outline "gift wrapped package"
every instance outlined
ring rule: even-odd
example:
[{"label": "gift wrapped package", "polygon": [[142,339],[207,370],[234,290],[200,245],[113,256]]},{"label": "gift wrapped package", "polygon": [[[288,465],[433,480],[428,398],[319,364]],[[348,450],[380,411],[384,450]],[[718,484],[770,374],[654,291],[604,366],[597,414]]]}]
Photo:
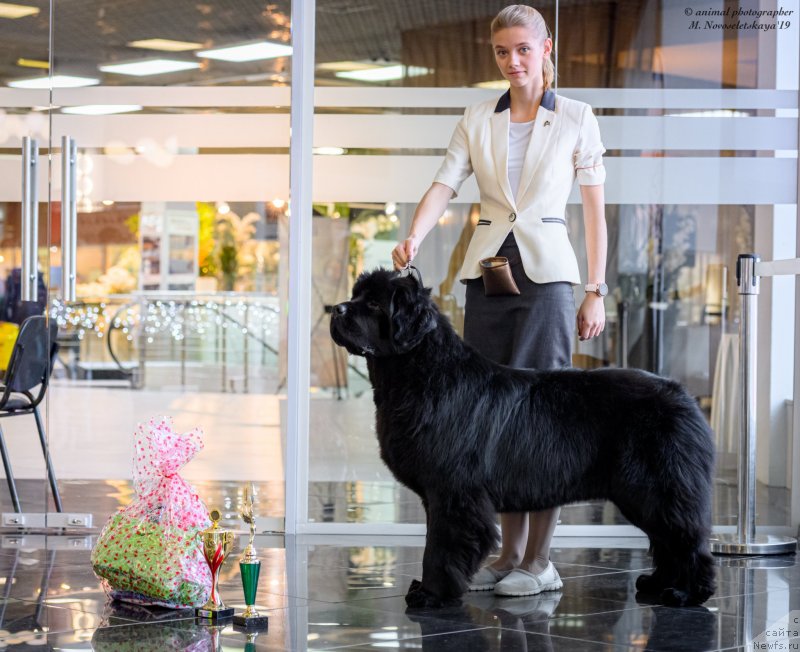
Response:
[{"label": "gift wrapped package", "polygon": [[201,606],[208,598],[211,588],[211,575],[198,541],[198,532],[211,525],[206,507],[193,489],[177,472],[202,449],[202,432],[198,429],[181,434],[174,431],[171,418],[152,418],[147,425],[140,424],[134,441],[134,487],[137,495],[133,502],[112,517],[103,529],[91,555],[93,570],[103,581],[103,586],[113,599],[139,604],[178,608]]}]

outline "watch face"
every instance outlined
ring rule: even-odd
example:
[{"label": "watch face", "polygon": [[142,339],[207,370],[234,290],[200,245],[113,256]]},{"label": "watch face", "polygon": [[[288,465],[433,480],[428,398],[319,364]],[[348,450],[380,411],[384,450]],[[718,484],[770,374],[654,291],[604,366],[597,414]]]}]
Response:
[{"label": "watch face", "polygon": [[608,286],[604,283],[600,283],[597,287],[597,293],[602,297],[606,296],[608,293]]}]

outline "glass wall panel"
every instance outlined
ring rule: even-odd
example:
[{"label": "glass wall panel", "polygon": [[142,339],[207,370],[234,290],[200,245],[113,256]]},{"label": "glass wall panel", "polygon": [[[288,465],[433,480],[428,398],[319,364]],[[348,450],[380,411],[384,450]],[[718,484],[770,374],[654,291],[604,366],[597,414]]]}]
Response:
[{"label": "glass wall panel", "polygon": [[[553,31],[558,10],[557,92],[592,104],[607,151],[606,212],[609,237],[607,279],[612,291],[606,302],[607,325],[601,339],[575,344],[574,367],[627,366],[654,371],[683,382],[715,426],[719,452],[715,524],[730,525],[735,519],[735,351],[738,307],[734,269],[737,253],[755,249],[770,259],[776,250],[762,252],[761,245],[783,239],[771,228],[794,210],[797,194],[797,81],[781,77],[787,56],[797,71],[796,35],[776,17],[762,16],[757,22],[774,24],[776,28],[732,29],[715,25],[754,19],[733,16],[734,6],[720,1],[704,5],[710,16],[691,18],[683,4],[639,2],[545,4],[539,7]],[[336,12],[339,3],[319,1],[317,13],[317,86],[357,85],[360,89],[321,88],[317,93],[315,131],[316,156],[314,186],[316,204],[314,254],[331,262],[315,276],[317,311],[321,325],[330,306],[347,297],[358,271],[390,265],[389,251],[407,233],[416,203],[430,185],[464,106],[499,96],[503,87],[488,44],[490,18],[507,3],[375,4],[360,8],[357,20]],[[424,515],[415,496],[394,482],[378,456],[372,403],[363,360],[317,342],[328,326],[317,325],[312,335],[312,381],[309,513],[313,521],[423,523]],[[479,213],[477,185],[471,177],[423,244],[416,263],[439,305],[458,328],[463,320],[464,291],[456,276]],[[786,487],[760,469],[759,522],[786,523]],[[563,509],[561,524],[621,524],[625,520],[609,505],[589,503]],[[582,208],[577,183],[566,211],[570,237],[585,276]],[[791,396],[791,384],[772,387],[770,400]],[[742,11],[759,8],[753,3],[741,3]],[[770,456],[780,456],[780,446],[772,446]]]},{"label": "glass wall panel", "polygon": [[[220,508],[229,525],[242,526],[236,512],[246,482],[256,482],[259,517],[284,517],[284,468],[280,427],[285,382],[289,167],[290,3],[228,2],[115,3],[99,0],[55,8],[62,21],[55,32],[54,71],[87,79],[83,88],[54,88],[53,245],[53,298],[49,309],[59,325],[59,359],[49,403],[50,440],[67,509],[93,512],[96,528],[132,498],[132,443],[138,424],[160,415],[172,416],[177,432],[202,427],[205,448],[180,474],[194,485],[209,508]],[[76,219],[76,299],[64,298],[60,287],[70,243],[61,241],[61,226],[71,212],[61,204],[64,136],[73,138],[78,148],[74,174]]]},{"label": "glass wall panel", "polygon": [[[610,238],[608,272],[613,300],[607,301],[608,327],[601,341],[579,344],[578,351],[589,360],[642,368],[677,379],[696,397],[715,431],[718,454],[714,521],[720,525],[735,525],[737,508],[738,408],[738,299],[734,266],[739,253],[756,251],[766,259],[795,256],[793,228],[783,215],[796,215],[797,181],[797,110],[783,110],[781,91],[797,88],[797,30],[777,9],[754,0],[733,4],[721,1],[695,4],[641,2],[621,9],[613,4],[560,7],[559,83],[595,106],[608,152],[623,182],[617,199],[606,204]],[[758,524],[788,525],[788,477],[783,460],[788,449],[786,401],[793,395],[791,372],[781,377],[773,362],[760,370]],[[648,106],[607,106],[603,100],[605,88],[660,90],[662,101]],[[778,328],[770,318],[762,321],[762,335],[792,357],[793,323]],[[685,196],[676,203],[662,199],[677,187],[669,165],[690,170],[694,182],[684,185]],[[656,174],[639,180],[649,185],[646,202],[635,191],[635,166],[652,165],[654,158],[663,161]],[[794,303],[794,280],[777,283],[772,301]],[[724,89],[724,101],[693,103],[716,89]],[[731,177],[740,178],[753,192],[726,185]],[[572,219],[577,235],[582,222],[578,206]],[[787,79],[782,72],[787,63],[796,72]],[[768,183],[777,174],[781,184]],[[783,241],[782,252],[773,243]]]},{"label": "glass wall panel", "polygon": [[[48,2],[36,2],[28,6],[8,4],[0,19],[0,201],[0,371],[4,383],[18,383],[22,374],[36,367],[44,374],[49,344],[46,325],[39,320],[39,327],[31,325],[40,355],[11,358],[21,326],[28,317],[41,318],[46,312],[50,248],[48,229],[50,214],[47,192],[50,140],[48,109],[50,102],[48,61],[50,49],[51,10]],[[0,473],[0,509],[3,527],[43,527],[47,509],[54,509],[54,500],[47,490],[45,463],[37,429],[37,418],[31,411],[31,402],[0,391],[0,442],[4,463]],[[9,536],[2,537],[2,547],[19,547],[21,539],[8,529]],[[23,292],[23,262],[27,263],[26,277],[35,296]],[[38,387],[31,387],[33,399],[39,396]],[[17,411],[8,410],[16,403]]]}]

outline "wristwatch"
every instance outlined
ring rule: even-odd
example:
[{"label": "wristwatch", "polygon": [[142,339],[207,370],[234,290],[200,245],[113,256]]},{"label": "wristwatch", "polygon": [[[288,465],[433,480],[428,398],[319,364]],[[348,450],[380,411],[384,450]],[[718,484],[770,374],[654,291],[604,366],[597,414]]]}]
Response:
[{"label": "wristwatch", "polygon": [[604,283],[597,283],[595,284],[586,284],[584,288],[586,293],[592,292],[596,294],[600,297],[605,297],[608,293],[608,286]]}]

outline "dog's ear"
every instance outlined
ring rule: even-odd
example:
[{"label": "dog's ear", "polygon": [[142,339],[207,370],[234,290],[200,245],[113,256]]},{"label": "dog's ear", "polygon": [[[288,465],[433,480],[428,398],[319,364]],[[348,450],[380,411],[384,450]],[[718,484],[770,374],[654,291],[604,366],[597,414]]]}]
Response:
[{"label": "dog's ear", "polygon": [[438,319],[438,312],[433,302],[430,298],[431,290],[420,285],[415,277],[397,277],[393,283],[394,290],[390,304],[391,339],[397,353],[404,353],[416,347],[426,335],[436,328]]}]

